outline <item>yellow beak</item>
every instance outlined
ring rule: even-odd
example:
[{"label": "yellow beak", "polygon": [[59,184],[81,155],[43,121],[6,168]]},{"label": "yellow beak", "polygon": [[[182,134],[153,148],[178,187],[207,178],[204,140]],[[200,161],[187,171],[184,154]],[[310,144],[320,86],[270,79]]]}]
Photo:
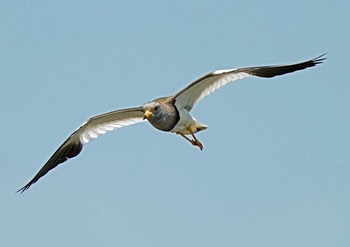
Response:
[{"label": "yellow beak", "polygon": [[153,115],[152,111],[150,110],[146,110],[144,114],[144,119],[147,118],[148,118],[152,115]]}]

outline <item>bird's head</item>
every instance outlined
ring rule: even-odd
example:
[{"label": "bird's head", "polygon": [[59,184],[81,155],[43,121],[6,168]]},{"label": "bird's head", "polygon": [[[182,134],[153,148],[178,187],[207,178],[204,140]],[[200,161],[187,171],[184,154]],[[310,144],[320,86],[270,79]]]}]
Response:
[{"label": "bird's head", "polygon": [[151,102],[146,103],[142,106],[144,114],[144,119],[148,118],[147,119],[149,120],[153,118],[159,118],[161,113],[161,105],[160,103],[155,101],[151,101]]}]

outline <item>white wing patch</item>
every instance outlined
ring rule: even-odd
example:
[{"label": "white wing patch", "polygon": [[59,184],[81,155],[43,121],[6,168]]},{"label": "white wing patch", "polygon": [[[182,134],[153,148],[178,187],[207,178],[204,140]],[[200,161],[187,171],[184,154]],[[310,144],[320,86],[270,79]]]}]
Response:
[{"label": "white wing patch", "polygon": [[99,123],[95,124],[87,122],[84,123],[81,128],[81,132],[79,136],[79,139],[82,144],[86,144],[94,139],[95,139],[101,135],[111,131],[115,129],[119,128],[138,123],[143,121],[143,119],[139,117],[134,117],[136,118],[130,118],[126,119],[107,122]]},{"label": "white wing patch", "polygon": [[226,74],[223,76],[219,77],[205,88],[204,89],[197,99],[195,100],[194,104],[198,103],[199,101],[221,87],[224,86],[230,82],[238,80],[251,76],[250,74],[243,72],[236,73],[232,74],[230,74],[228,73],[232,70],[219,70],[212,73],[215,75],[219,75]]},{"label": "white wing patch", "polygon": [[228,70],[219,70],[215,71],[192,83],[187,87],[181,91],[176,95],[176,100],[175,105],[179,108],[177,109],[184,108],[189,111],[192,109],[193,105],[197,103],[202,99],[216,90],[223,86],[224,86],[230,82],[242,79],[251,76],[251,75],[245,72],[240,72],[235,69]]}]

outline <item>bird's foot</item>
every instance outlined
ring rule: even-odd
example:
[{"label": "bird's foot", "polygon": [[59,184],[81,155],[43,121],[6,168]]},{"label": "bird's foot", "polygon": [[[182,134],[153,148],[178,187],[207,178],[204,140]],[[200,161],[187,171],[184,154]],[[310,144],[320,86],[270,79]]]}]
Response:
[{"label": "bird's foot", "polygon": [[195,134],[191,133],[194,138],[195,139],[190,139],[186,136],[180,132],[176,132],[176,134],[178,134],[184,138],[188,141],[193,145],[196,146],[198,146],[200,150],[203,150],[203,146],[201,142],[199,141],[198,140],[194,135]]},{"label": "bird's foot", "polygon": [[189,141],[193,144],[191,145],[198,146],[200,150],[203,150],[203,146],[201,142],[196,139],[194,140]]}]

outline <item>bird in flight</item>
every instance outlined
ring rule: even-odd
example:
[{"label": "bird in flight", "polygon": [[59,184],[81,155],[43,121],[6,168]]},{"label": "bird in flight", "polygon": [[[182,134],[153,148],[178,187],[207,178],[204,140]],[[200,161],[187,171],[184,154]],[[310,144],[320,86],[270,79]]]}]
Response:
[{"label": "bird in flight", "polygon": [[143,104],[142,106],[124,109],[120,109],[92,117],[84,123],[73,133],[68,138],[56,151],[46,163],[32,179],[23,187],[16,192],[22,193],[27,190],[42,177],[55,167],[71,158],[77,156],[81,151],[83,146],[99,136],[115,129],[127,126],[148,120],[151,125],[157,129],[164,131],[178,134],[184,138],[193,145],[202,150],[204,145],[196,138],[195,133],[206,129],[208,127],[195,119],[190,113],[194,105],[209,94],[231,82],[253,76],[265,78],[269,78],[293,72],[315,66],[321,63],[326,59],[324,54],[320,56],[310,60],[298,63],[281,65],[251,67],[221,70],[217,70],[205,75],[189,84],[188,86],[176,93],[168,97],[162,97]]}]

